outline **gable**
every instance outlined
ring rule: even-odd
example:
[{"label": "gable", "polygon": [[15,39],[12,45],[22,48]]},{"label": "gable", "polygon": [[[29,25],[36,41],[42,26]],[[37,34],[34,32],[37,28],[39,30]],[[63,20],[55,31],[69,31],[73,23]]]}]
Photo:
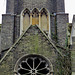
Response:
[{"label": "gable", "polygon": [[8,75],[13,75],[14,67],[19,58],[23,56],[23,55],[36,54],[44,56],[54,65],[52,66],[56,66],[57,53],[59,53],[61,57],[62,54],[61,53],[57,48],[48,38],[39,28],[37,25],[33,25],[29,26],[29,27],[20,37],[16,42],[7,52],[1,60],[0,63],[1,63],[0,70],[1,75],[5,75],[5,73]]}]

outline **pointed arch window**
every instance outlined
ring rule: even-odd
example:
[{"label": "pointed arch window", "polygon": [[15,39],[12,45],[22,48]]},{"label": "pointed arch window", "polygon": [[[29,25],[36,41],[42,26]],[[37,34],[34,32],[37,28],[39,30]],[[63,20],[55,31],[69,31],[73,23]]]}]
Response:
[{"label": "pointed arch window", "polygon": [[30,12],[27,8],[25,11],[24,9],[23,16],[23,31],[26,30],[26,27],[27,29],[30,24]]},{"label": "pointed arch window", "polygon": [[32,14],[32,25],[39,25],[39,13],[38,9],[34,8],[36,9],[33,9]]},{"label": "pointed arch window", "polygon": [[47,10],[44,8],[43,8],[40,13],[41,13],[41,28],[43,31],[47,31],[48,33],[49,29],[49,19]]},{"label": "pointed arch window", "polygon": [[39,26],[46,34],[50,36],[51,35],[51,31],[50,27],[51,29],[50,24],[50,16],[48,10],[45,8],[41,9],[40,11],[36,8],[34,8],[31,12],[26,8],[22,13],[21,20],[20,24],[21,22],[20,26],[21,24],[20,29],[20,34],[22,34],[22,32],[26,30],[29,26],[30,25],[39,25]]}]

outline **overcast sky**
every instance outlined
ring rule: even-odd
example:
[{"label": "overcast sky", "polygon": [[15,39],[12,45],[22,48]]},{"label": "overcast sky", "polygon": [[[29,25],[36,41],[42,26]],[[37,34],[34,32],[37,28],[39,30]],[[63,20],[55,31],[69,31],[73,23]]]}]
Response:
[{"label": "overcast sky", "polygon": [[[69,22],[72,22],[73,15],[75,14],[75,0],[64,0],[65,2],[65,12],[68,13],[69,13]],[[6,12],[6,0],[0,0],[0,25],[2,22],[2,14],[5,14]]]}]

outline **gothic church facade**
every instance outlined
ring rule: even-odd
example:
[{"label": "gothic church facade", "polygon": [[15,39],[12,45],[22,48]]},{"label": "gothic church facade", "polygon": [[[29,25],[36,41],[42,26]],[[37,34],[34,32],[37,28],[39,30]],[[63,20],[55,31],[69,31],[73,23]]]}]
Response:
[{"label": "gothic church facade", "polygon": [[3,14],[2,22],[1,35],[1,52],[0,69],[0,74],[3,75],[71,75],[72,71],[71,66],[71,60],[69,47],[67,41],[66,43],[67,37],[67,24],[69,23],[68,20],[68,14],[65,13],[64,0],[27,0],[7,0],[6,14]]}]

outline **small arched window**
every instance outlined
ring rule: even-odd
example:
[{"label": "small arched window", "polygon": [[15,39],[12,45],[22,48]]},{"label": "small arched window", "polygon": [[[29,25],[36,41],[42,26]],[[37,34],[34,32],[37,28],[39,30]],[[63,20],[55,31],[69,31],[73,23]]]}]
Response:
[{"label": "small arched window", "polygon": [[30,11],[27,9],[25,9],[23,13],[23,31],[27,30],[26,29],[26,27],[27,29],[30,24]]},{"label": "small arched window", "polygon": [[36,9],[33,9],[32,14],[32,25],[37,25],[35,24],[39,25],[39,13],[38,9],[34,8]]},{"label": "small arched window", "polygon": [[40,13],[41,13],[41,28],[43,31],[47,31],[48,33],[49,29],[49,22],[48,11],[44,8],[43,8]]}]

